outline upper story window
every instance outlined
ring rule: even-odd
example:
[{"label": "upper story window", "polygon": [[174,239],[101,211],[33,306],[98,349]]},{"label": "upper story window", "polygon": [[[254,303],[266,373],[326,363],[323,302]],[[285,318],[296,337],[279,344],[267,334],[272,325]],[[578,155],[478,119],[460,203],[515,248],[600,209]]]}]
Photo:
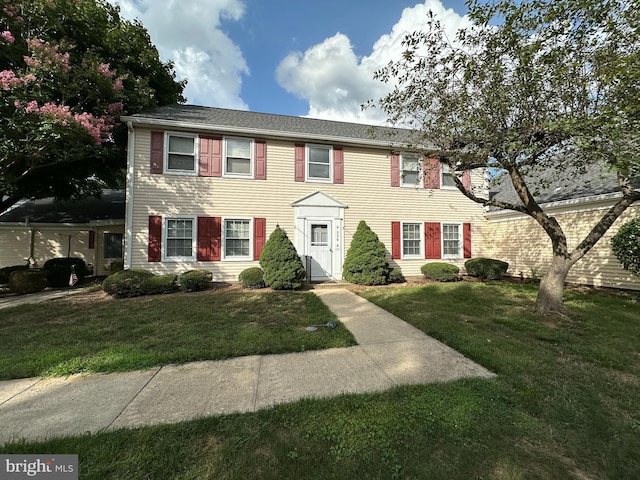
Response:
[{"label": "upper story window", "polygon": [[442,258],[462,258],[462,229],[460,224],[446,224],[442,223]]},{"label": "upper story window", "polygon": [[453,177],[453,173],[448,165],[443,163],[441,165],[441,184],[442,188],[457,188]]},{"label": "upper story window", "polygon": [[422,258],[422,223],[402,223],[402,256],[405,258],[415,257],[416,258]]},{"label": "upper story window", "polygon": [[331,181],[332,165],[331,166],[332,152],[332,148],[328,146],[314,145],[307,145],[307,179],[312,180]]},{"label": "upper story window", "polygon": [[193,218],[167,218],[165,221],[165,243],[164,241],[165,248],[164,255],[166,260],[193,260],[195,257],[195,223]]},{"label": "upper story window", "polygon": [[224,171],[225,175],[234,176],[249,177],[253,177],[253,141],[248,139],[232,138],[225,138]]},{"label": "upper story window", "polygon": [[401,182],[402,186],[410,186],[415,187],[419,185],[420,181],[420,162],[417,156],[405,155],[401,155]]},{"label": "upper story window", "polygon": [[165,168],[167,172],[184,173],[196,173],[197,163],[197,147],[196,136],[192,135],[167,133],[167,146],[165,160]]}]

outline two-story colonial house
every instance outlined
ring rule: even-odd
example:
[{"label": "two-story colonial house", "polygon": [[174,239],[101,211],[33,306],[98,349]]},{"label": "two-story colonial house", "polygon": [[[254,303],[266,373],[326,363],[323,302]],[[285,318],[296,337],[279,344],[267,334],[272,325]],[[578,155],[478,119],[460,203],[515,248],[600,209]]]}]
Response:
[{"label": "two-story colonial house", "polygon": [[[263,244],[277,224],[285,230],[306,262],[312,280],[341,279],[345,255],[358,223],[364,219],[387,247],[390,263],[407,275],[420,275],[420,266],[429,261],[446,261],[462,266],[466,258],[481,255],[483,208],[462,195],[453,184],[452,173],[439,167],[437,162],[419,162],[415,155],[396,149],[403,130],[307,118],[184,105],[171,105],[146,113],[121,118],[129,127],[127,202],[125,225],[125,268],[143,268],[159,273],[171,273],[197,268],[211,270],[216,281],[236,281],[241,270],[257,265]],[[463,182],[483,186],[483,172],[464,173]]]}]

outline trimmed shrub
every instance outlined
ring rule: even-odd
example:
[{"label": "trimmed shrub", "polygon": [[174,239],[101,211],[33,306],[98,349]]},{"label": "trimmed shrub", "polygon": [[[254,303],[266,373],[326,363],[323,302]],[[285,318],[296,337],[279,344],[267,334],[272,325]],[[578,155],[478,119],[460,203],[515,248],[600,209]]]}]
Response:
[{"label": "trimmed shrub", "polygon": [[0,269],[0,284],[5,284],[9,282],[9,278],[11,274],[15,271],[21,270],[25,270],[29,269],[29,265],[15,265],[13,266],[8,266]]},{"label": "trimmed shrub", "polygon": [[181,291],[203,291],[211,288],[212,274],[209,270],[190,270],[179,275],[177,279],[177,285]]},{"label": "trimmed shrub", "polygon": [[38,292],[43,290],[47,285],[47,272],[41,269],[20,269],[12,272],[9,278],[8,284],[10,291],[19,294],[25,294]]},{"label": "trimmed shrub", "polygon": [[440,262],[432,262],[426,264],[421,267],[421,271],[425,278],[442,282],[449,282],[458,280],[459,274],[459,267],[448,263]]},{"label": "trimmed shrub", "polygon": [[291,290],[301,288],[304,282],[306,276],[306,272],[298,253],[285,232],[280,227],[276,227],[263,247],[260,259],[260,264],[262,268],[264,281],[266,285],[276,290]]},{"label": "trimmed shrub", "polygon": [[239,276],[239,280],[244,288],[257,289],[263,288],[266,286],[264,281],[264,277],[262,269],[258,267],[252,267],[242,271]]},{"label": "trimmed shrub", "polygon": [[612,237],[611,242],[612,251],[625,270],[632,272],[635,276],[640,276],[640,217],[626,223],[620,227],[617,233]]},{"label": "trimmed shrub", "polygon": [[43,266],[43,268],[47,273],[47,279],[51,287],[65,287],[69,286],[70,276],[73,268],[79,281],[83,279],[87,274],[87,267],[85,262],[83,259],[75,257],[62,257],[47,260]]},{"label": "trimmed shrub", "polygon": [[170,274],[164,275],[156,275],[143,279],[140,286],[143,295],[149,295],[171,293],[175,292],[176,288],[176,275]]},{"label": "trimmed shrub", "polygon": [[480,257],[468,260],[465,263],[465,268],[468,275],[479,278],[493,280],[499,279],[508,271],[509,263],[494,259]]},{"label": "trimmed shrub", "polygon": [[102,288],[105,292],[118,298],[145,295],[142,287],[143,282],[147,279],[155,275],[147,270],[139,269],[130,269],[114,273],[106,278],[102,284]]},{"label": "trimmed shrub", "polygon": [[110,263],[109,268],[109,274],[111,274],[124,270],[124,261],[122,260],[115,260]]},{"label": "trimmed shrub", "polygon": [[364,220],[360,221],[352,239],[350,247],[346,255],[343,270],[344,279],[354,284],[367,285],[380,285],[387,284],[390,271],[389,265],[386,256],[385,245],[380,241],[378,237],[369,227]]},{"label": "trimmed shrub", "polygon": [[402,283],[406,281],[405,278],[399,268],[393,268],[390,272],[388,278],[388,282],[391,283]]}]

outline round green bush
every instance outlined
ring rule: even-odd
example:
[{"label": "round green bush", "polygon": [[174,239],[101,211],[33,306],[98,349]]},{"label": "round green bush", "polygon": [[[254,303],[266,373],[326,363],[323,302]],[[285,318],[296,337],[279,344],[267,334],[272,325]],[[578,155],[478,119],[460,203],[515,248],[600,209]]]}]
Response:
[{"label": "round green bush", "polygon": [[117,272],[107,277],[102,284],[102,288],[105,292],[118,298],[145,295],[142,287],[143,281],[155,275],[147,270],[139,269],[130,269]]},{"label": "round green bush", "polygon": [[239,276],[239,280],[244,288],[257,289],[263,288],[266,286],[264,281],[264,277],[262,269],[258,267],[252,267],[242,271]]},{"label": "round green bush", "polygon": [[141,285],[142,295],[149,295],[171,293],[175,292],[176,288],[176,275],[172,274],[168,274],[164,275],[156,275],[143,279]]},{"label": "round green bush", "polygon": [[47,272],[41,269],[20,269],[10,273],[8,284],[10,291],[17,294],[25,294],[38,292],[43,290],[47,285]]},{"label": "round green bush", "polygon": [[343,267],[343,275],[344,279],[351,283],[363,285],[382,285],[387,284],[390,270],[386,255],[385,245],[380,241],[378,237],[369,227],[364,220],[360,221],[352,239],[350,247],[346,255]]},{"label": "round green bush", "polygon": [[13,266],[8,266],[0,269],[0,284],[7,284],[10,276],[12,272],[19,270],[25,270],[29,269],[29,265],[15,265]]},{"label": "round green bush", "polygon": [[203,291],[211,288],[212,272],[199,269],[201,270],[190,270],[179,275],[177,279],[177,285],[181,291]]},{"label": "round green bush", "polygon": [[640,276],[640,217],[626,223],[620,227],[618,231],[611,239],[611,245],[613,253],[620,262],[625,270],[628,270],[637,276]]},{"label": "round green bush", "polygon": [[306,276],[306,272],[299,256],[294,246],[289,239],[286,233],[280,227],[276,227],[263,247],[260,258],[260,262],[263,272],[264,281],[266,285],[276,290],[292,290],[301,288],[304,282]]},{"label": "round green bush", "polygon": [[88,270],[85,262],[83,259],[75,257],[61,257],[47,260],[43,266],[43,268],[47,273],[47,279],[51,287],[65,287],[69,286],[70,276],[73,268],[79,281],[83,279],[87,274]]},{"label": "round green bush", "polygon": [[442,282],[447,282],[456,281],[459,276],[459,267],[448,263],[440,262],[432,262],[426,264],[421,267],[421,271],[425,278]]},{"label": "round green bush", "polygon": [[479,257],[465,261],[465,268],[468,275],[479,278],[493,280],[500,279],[507,272],[509,265],[507,262],[488,258]]},{"label": "round green bush", "polygon": [[391,283],[402,283],[406,281],[400,269],[397,268],[393,268],[390,272],[388,278],[388,282]]}]

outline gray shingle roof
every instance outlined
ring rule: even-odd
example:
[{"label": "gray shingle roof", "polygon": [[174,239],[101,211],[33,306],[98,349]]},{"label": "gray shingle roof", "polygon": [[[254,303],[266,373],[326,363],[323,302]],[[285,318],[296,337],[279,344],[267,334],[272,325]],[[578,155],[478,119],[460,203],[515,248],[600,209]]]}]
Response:
[{"label": "gray shingle roof", "polygon": [[361,124],[282,115],[180,104],[174,104],[160,107],[153,111],[122,117],[123,121],[163,123],[169,125],[184,124],[214,130],[219,129],[223,131],[234,130],[239,131],[260,132],[265,135],[269,135],[292,138],[308,138],[313,137],[320,141],[326,138],[331,140],[342,139],[346,142],[351,141],[378,143],[396,143],[407,139],[410,130]]},{"label": "gray shingle roof", "polygon": [[51,198],[29,201],[0,215],[0,223],[24,222],[27,217],[30,223],[75,224],[83,224],[98,220],[125,220],[125,191],[119,191],[105,190],[100,198],[90,197],[85,199],[73,201],[56,201]]}]

